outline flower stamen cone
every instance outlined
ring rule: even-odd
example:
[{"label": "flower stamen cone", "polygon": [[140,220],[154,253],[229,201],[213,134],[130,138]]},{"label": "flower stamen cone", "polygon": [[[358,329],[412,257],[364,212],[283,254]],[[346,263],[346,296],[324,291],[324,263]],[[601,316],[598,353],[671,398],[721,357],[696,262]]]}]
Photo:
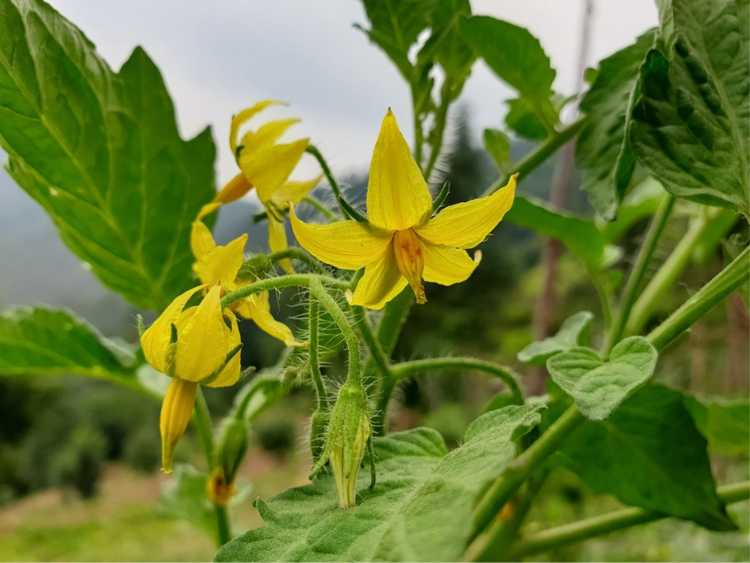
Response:
[{"label": "flower stamen cone", "polygon": [[398,268],[401,274],[408,282],[414,293],[417,304],[424,304],[427,300],[422,280],[424,267],[424,258],[421,245],[417,236],[411,228],[403,231],[397,231],[394,236],[393,241],[394,254]]},{"label": "flower stamen cone", "polygon": [[162,449],[162,472],[171,473],[174,448],[184,433],[192,416],[197,390],[197,383],[176,378],[172,378],[162,403],[160,418],[160,429]]}]

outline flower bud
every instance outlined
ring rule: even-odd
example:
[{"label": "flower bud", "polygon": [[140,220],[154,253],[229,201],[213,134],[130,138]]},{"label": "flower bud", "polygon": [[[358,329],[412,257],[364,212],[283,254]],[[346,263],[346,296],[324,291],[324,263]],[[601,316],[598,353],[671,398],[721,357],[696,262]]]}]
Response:
[{"label": "flower bud", "polygon": [[217,466],[221,468],[223,481],[230,486],[234,482],[237,471],[244,460],[248,445],[246,424],[243,420],[232,417],[228,417],[223,423],[220,432],[217,450]]},{"label": "flower bud", "polygon": [[326,452],[335,478],[340,507],[347,508],[355,505],[357,480],[369,438],[372,432],[368,414],[366,397],[360,384],[345,383],[341,388],[331,414],[326,441]]},{"label": "flower bud", "polygon": [[173,450],[177,443],[184,433],[192,415],[196,396],[197,384],[189,381],[173,378],[170,383],[162,403],[160,418],[160,429],[162,444],[162,470],[166,473],[171,473]]}]

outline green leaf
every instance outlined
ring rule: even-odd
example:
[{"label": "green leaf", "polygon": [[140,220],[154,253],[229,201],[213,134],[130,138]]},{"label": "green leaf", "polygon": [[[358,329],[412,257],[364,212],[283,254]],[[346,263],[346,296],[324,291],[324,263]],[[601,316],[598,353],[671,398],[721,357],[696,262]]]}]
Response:
[{"label": "green leaf", "polygon": [[718,0],[711,2],[700,0],[660,1],[661,36],[657,47],[649,52],[641,69],[639,94],[635,101],[629,132],[633,148],[640,162],[674,195],[707,204],[729,207],[750,217],[750,72],[750,4],[745,0]]},{"label": "green leaf", "polygon": [[498,77],[518,91],[522,100],[517,104],[526,104],[546,130],[551,129],[557,123],[558,113],[552,101],[553,96],[552,85],[556,74],[547,55],[538,39],[525,28],[488,16],[473,16],[463,21],[461,28],[461,33],[465,39]]},{"label": "green leaf", "polygon": [[654,42],[655,32],[650,30],[639,37],[635,43],[602,60],[594,82],[581,101],[580,108],[588,117],[578,137],[576,148],[576,160],[583,173],[582,189],[587,192],[592,206],[603,217],[610,220],[615,217],[620,202],[630,184],[635,166],[635,158],[626,137],[626,123],[634,90],[638,77],[638,70],[648,51]]},{"label": "green leaf", "polygon": [[135,359],[129,351],[119,347],[99,334],[94,327],[76,317],[68,311],[25,307],[8,311],[0,316],[0,375],[41,375],[72,374],[109,380],[128,385],[138,385],[135,375]]},{"label": "green leaf", "polygon": [[526,98],[514,98],[506,101],[508,107],[508,111],[505,117],[505,122],[508,128],[523,138],[538,141],[547,138],[548,131],[543,122],[539,119],[533,106]]},{"label": "green leaf", "polygon": [[643,337],[635,336],[624,339],[613,348],[607,360],[603,360],[595,351],[589,348],[577,347],[553,356],[547,361],[547,368],[554,382],[573,398],[577,408],[583,415],[592,420],[604,420],[629,396],[650,378],[653,373],[658,357],[656,349]]},{"label": "green leaf", "polygon": [[423,428],[392,434],[374,441],[377,470],[377,485],[368,491],[369,475],[360,474],[357,506],[347,510],[338,509],[334,480],[329,476],[321,477],[310,485],[286,491],[269,502],[258,501],[256,505],[265,523],[265,527],[250,531],[221,548],[216,557],[220,561],[346,561],[403,560],[454,561],[461,557],[471,530],[471,516],[475,499],[483,487],[513,459],[517,449],[515,441],[539,423],[544,404],[538,400],[522,406],[510,406],[484,414],[469,426],[463,445],[448,453],[439,433]]},{"label": "green leaf", "polygon": [[651,177],[647,177],[630,190],[625,197],[619,207],[616,220],[608,221],[598,218],[596,222],[597,228],[601,231],[605,241],[610,244],[615,244],[624,236],[635,223],[653,215],[666,194],[660,183]]},{"label": "green leaf", "polygon": [[593,271],[600,270],[619,258],[619,251],[614,247],[607,245],[603,235],[595,226],[592,221],[581,218],[566,212],[553,210],[540,200],[532,198],[517,196],[511,209],[506,216],[506,220],[514,224],[531,229],[542,235],[558,239],[565,245],[567,249],[579,258]]},{"label": "green leaf", "polygon": [[501,172],[508,171],[510,164],[510,141],[505,133],[496,129],[486,128],[483,133],[483,137],[485,149],[490,155]]},{"label": "green leaf", "polygon": [[699,399],[688,395],[685,399],[686,406],[701,433],[706,437],[712,450],[727,455],[746,455],[750,449],[750,403],[747,398],[739,399],[723,399],[719,398],[707,399]]},{"label": "green leaf", "polygon": [[567,351],[576,346],[585,346],[590,323],[594,318],[593,314],[587,311],[577,313],[565,320],[556,334],[541,341],[533,342],[521,350],[517,356],[519,361],[536,365],[542,365],[551,357],[558,353]]},{"label": "green leaf", "polygon": [[158,70],[142,49],[137,48],[117,74],[97,54],[93,45],[81,32],[41,0],[0,0],[0,145],[9,154],[8,172],[50,215],[67,246],[86,263],[103,283],[138,306],[159,310],[191,282],[190,225],[201,205],[214,195],[214,147],[208,129],[187,143],[178,134],[172,103]]},{"label": "green leaf", "polygon": [[731,530],[737,528],[727,515],[724,505],[717,495],[705,441],[697,429],[684,405],[682,393],[657,385],[647,385],[623,403],[605,422],[587,422],[566,439],[561,450],[562,460],[596,492],[612,494],[624,503],[694,521],[708,528],[716,530]]}]

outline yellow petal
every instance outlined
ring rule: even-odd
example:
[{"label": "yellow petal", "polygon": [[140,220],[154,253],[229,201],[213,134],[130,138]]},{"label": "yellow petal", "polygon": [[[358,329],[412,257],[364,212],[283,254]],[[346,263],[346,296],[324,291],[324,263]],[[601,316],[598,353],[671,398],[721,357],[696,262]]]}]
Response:
[{"label": "yellow petal", "polygon": [[272,202],[282,209],[287,207],[290,202],[295,204],[302,200],[312,190],[317,186],[323,176],[321,175],[310,180],[302,181],[293,181],[287,182],[274,192],[271,198]]},{"label": "yellow petal", "polygon": [[225,245],[218,245],[198,258],[193,266],[193,270],[203,284],[220,284],[227,288],[233,284],[238,272],[244,261],[244,249],[249,235],[244,234]]},{"label": "yellow petal", "polygon": [[392,248],[389,247],[378,260],[366,266],[364,275],[359,281],[351,299],[351,304],[366,307],[372,309],[382,309],[386,303],[397,296],[404,288],[408,282],[401,274],[396,263]]},{"label": "yellow petal", "polygon": [[376,226],[392,230],[402,230],[410,228],[420,223],[432,208],[432,199],[421,171],[411,155],[409,148],[398,127],[393,113],[389,110],[383,121],[373,154],[369,174],[367,201],[368,220]]},{"label": "yellow petal", "polygon": [[392,233],[377,230],[365,224],[354,221],[341,221],[328,224],[308,224],[298,220],[293,207],[290,212],[290,218],[293,232],[299,244],[314,256],[325,263],[344,269],[358,269],[376,260],[381,257],[391,241]]},{"label": "yellow petal", "polygon": [[143,334],[140,339],[145,358],[154,369],[163,373],[168,373],[167,356],[171,338],[171,325],[176,323],[187,303],[193,295],[206,287],[201,285],[187,291],[176,297]]},{"label": "yellow petal", "polygon": [[237,149],[237,140],[240,127],[258,113],[270,106],[275,105],[285,105],[283,102],[275,100],[268,99],[259,102],[241,111],[232,117],[229,135],[229,141],[233,156]]},{"label": "yellow petal", "polygon": [[296,340],[290,328],[286,325],[276,320],[272,315],[270,305],[268,292],[263,292],[253,296],[249,301],[247,308],[248,316],[262,330],[273,337],[283,342],[288,346],[298,346],[302,344]]},{"label": "yellow petal", "polygon": [[194,257],[199,260],[208,254],[217,247],[210,230],[200,219],[192,223],[190,240],[191,248]]},{"label": "yellow petal", "polygon": [[296,118],[288,118],[286,119],[274,120],[266,123],[256,131],[248,131],[243,137],[241,141],[242,151],[257,151],[272,145],[285,133],[288,128],[301,121]]},{"label": "yellow petal", "polygon": [[238,162],[240,167],[250,183],[254,185],[262,202],[268,201],[276,190],[284,184],[302,157],[309,143],[309,139],[305,138],[284,144],[278,144],[255,151],[241,150]]},{"label": "yellow petal", "polygon": [[177,333],[177,339],[175,359],[175,376],[188,381],[199,382],[212,374],[223,365],[228,349],[227,341],[229,330],[224,321],[220,303],[221,287],[215,284],[198,306],[186,309],[176,323]]},{"label": "yellow petal", "polygon": [[516,189],[516,176],[513,175],[507,185],[489,196],[449,206],[445,208],[426,224],[415,229],[420,237],[434,244],[462,248],[470,248],[480,244],[502,219],[505,214],[512,206]]},{"label": "yellow petal", "polygon": [[[227,363],[217,377],[207,384],[208,387],[224,387],[234,385],[238,380],[241,373],[241,354],[238,350]],[[230,322],[230,328],[227,335],[226,348],[226,355],[236,350],[241,343],[241,339],[236,316],[230,311],[225,312]]]},{"label": "yellow petal", "polygon": [[170,473],[172,469],[172,456],[174,448],[184,433],[192,416],[197,388],[197,383],[184,381],[174,377],[170,383],[162,403],[160,418],[160,430],[162,445],[162,470],[166,473]]},{"label": "yellow petal", "polygon": [[424,268],[423,276],[426,281],[446,285],[450,285],[464,281],[472,274],[481,261],[481,251],[475,251],[473,261],[465,250],[447,247],[436,246],[429,243],[423,243]]},{"label": "yellow petal", "polygon": [[243,173],[239,173],[223,186],[223,187],[216,195],[213,202],[224,204],[234,202],[248,193],[253,187]]},{"label": "yellow petal", "polygon": [[[267,221],[268,223],[268,241],[269,247],[272,252],[276,252],[284,250],[288,248],[286,229],[284,223],[277,221],[269,214]],[[294,269],[290,260],[288,259],[279,260],[279,264],[283,270],[290,274],[294,273]]]},{"label": "yellow petal", "polygon": [[213,201],[209,203],[202,206],[196,218],[197,220],[201,220],[215,211],[221,207],[221,202]]}]

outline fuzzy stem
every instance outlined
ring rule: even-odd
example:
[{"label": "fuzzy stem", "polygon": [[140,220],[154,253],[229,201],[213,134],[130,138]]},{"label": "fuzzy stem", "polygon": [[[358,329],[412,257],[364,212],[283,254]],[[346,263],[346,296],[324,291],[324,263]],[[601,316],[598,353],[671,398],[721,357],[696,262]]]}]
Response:
[{"label": "fuzzy stem", "polygon": [[326,409],[328,405],[328,399],[326,389],[322,377],[319,360],[319,304],[316,298],[311,295],[309,306],[309,362],[311,378],[316,392],[317,408],[320,410]]},{"label": "fuzzy stem", "polygon": [[661,202],[655,214],[652,219],[645,238],[626,283],[619,306],[605,344],[605,351],[608,351],[620,340],[647,269],[659,240],[670,216],[675,202],[675,197],[669,193]]},{"label": "fuzzy stem", "polygon": [[443,358],[430,358],[404,362],[392,365],[391,369],[393,377],[397,380],[433,370],[447,370],[452,369],[475,370],[489,374],[499,378],[510,390],[514,400],[518,404],[523,404],[524,398],[517,377],[510,369],[490,362],[478,359],[465,357],[445,357]]},{"label": "fuzzy stem", "polygon": [[290,247],[283,250],[273,252],[267,255],[272,264],[288,258],[294,259],[305,263],[318,273],[322,274],[326,274],[326,269],[308,253],[302,249],[297,247]]},{"label": "fuzzy stem", "polygon": [[327,162],[317,147],[313,145],[309,145],[306,149],[307,153],[312,155],[318,162],[333,192],[342,214],[351,218],[359,222],[365,222],[366,218],[364,217],[346,201],[334,176],[333,175]]},{"label": "fuzzy stem", "polygon": [[318,211],[329,221],[336,221],[339,217],[338,215],[329,209],[318,199],[311,195],[308,195],[303,198],[304,202],[312,206]]},{"label": "fuzzy stem", "polygon": [[376,366],[380,372],[382,380],[392,377],[389,359],[382,346],[373,331],[370,325],[363,308],[358,306],[352,306],[352,310],[356,324],[359,329],[364,341],[368,348]]},{"label": "fuzzy stem", "polygon": [[448,111],[450,104],[447,94],[444,92],[441,96],[442,100],[436,115],[434,144],[431,148],[430,155],[424,173],[425,178],[429,181],[431,175],[436,164],[442,147]]},{"label": "fuzzy stem", "polygon": [[329,314],[336,324],[341,332],[347,345],[348,353],[348,363],[347,382],[356,383],[361,385],[361,380],[359,350],[359,341],[344,312],[324,288],[319,279],[316,277],[310,280],[309,285],[309,289],[311,294]]},{"label": "fuzzy stem", "polygon": [[314,281],[323,283],[337,289],[345,290],[349,288],[349,282],[330,277],[317,274],[292,274],[279,276],[261,280],[244,286],[236,290],[225,295],[222,299],[221,303],[222,307],[227,307],[236,301],[258,292],[275,289],[279,289],[297,286],[308,287]]},{"label": "fuzzy stem", "polygon": [[[511,551],[508,560],[518,560],[523,557],[553,549],[645,523],[651,522],[670,517],[668,515],[639,508],[627,508],[589,518],[533,534],[519,541]],[[750,498],[750,480],[719,487],[717,491],[718,495],[725,503],[729,504],[742,501]]]}]

